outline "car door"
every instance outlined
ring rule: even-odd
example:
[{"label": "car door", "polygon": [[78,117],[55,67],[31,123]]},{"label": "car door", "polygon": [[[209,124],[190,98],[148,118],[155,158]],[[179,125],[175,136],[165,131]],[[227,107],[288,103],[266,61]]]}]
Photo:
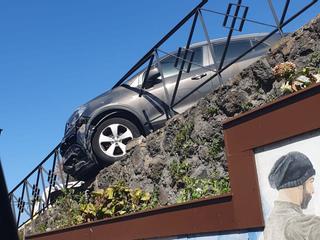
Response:
[{"label": "car door", "polygon": [[[211,91],[213,86],[209,83],[205,85],[187,97],[186,96],[193,90],[213,75],[213,72],[206,66],[208,62],[203,52],[203,46],[189,49],[190,53],[194,52],[192,60],[187,55],[187,61],[185,62],[178,88],[176,94],[174,104],[172,108],[170,107],[182,61],[180,57],[184,55],[184,50],[180,51],[180,56],[177,52],[164,57],[157,63],[153,65],[147,79],[145,79],[144,88],[144,99],[149,103],[144,110],[147,115],[150,122],[154,125],[161,125],[168,117],[168,111],[174,114],[177,113],[182,113],[193,105],[203,96]],[[187,71],[190,66],[190,71]]]},{"label": "car door", "polygon": [[[198,47],[194,47],[187,51],[186,61],[184,64],[181,77],[174,100],[172,108],[176,113],[181,113],[183,112],[192,106],[202,97],[213,90],[210,82],[193,92],[192,91],[202,84],[213,75],[213,71],[208,68],[208,61],[202,45]],[[170,97],[170,104],[172,100],[174,92],[175,87],[178,79],[179,71],[182,66],[182,58],[185,54],[185,50],[181,50],[180,55],[176,54],[169,56],[165,58],[160,61],[160,67],[163,73],[163,77]],[[188,57],[193,53],[193,57]]]},{"label": "car door", "polygon": [[[192,91],[209,79],[214,73],[208,66],[209,64],[207,56],[202,45],[198,47],[195,47],[188,50],[186,60],[183,67],[179,85],[177,89],[172,109],[175,113],[181,113],[183,112],[192,106],[202,97],[212,91],[213,87],[210,81],[197,90],[193,92]],[[181,50],[180,54],[176,53],[172,54],[161,59],[159,63],[155,65],[159,73],[155,82],[157,83],[146,91],[160,98],[169,106],[171,104],[179,73],[179,71],[182,66],[182,58],[185,54],[185,50]],[[160,83],[156,81],[162,80]],[[189,56],[193,55],[193,57]]]}]

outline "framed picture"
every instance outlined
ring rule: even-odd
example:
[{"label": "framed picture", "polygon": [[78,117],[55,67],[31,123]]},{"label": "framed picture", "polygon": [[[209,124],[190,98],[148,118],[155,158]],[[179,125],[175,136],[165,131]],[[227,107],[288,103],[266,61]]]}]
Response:
[{"label": "framed picture", "polygon": [[[320,115],[319,109],[320,97],[320,84],[313,87],[297,93],[233,119],[225,123],[224,128],[227,151],[227,157],[230,169],[231,187],[237,191],[239,184],[244,188],[249,188],[250,194],[246,198],[248,202],[252,202],[252,198],[260,203],[262,228],[256,239],[264,240],[277,239],[320,239],[320,207],[318,203],[320,199]],[[243,177],[251,176],[251,183],[246,185],[242,179],[235,173],[240,163],[250,171],[254,168],[255,176],[249,175]],[[253,210],[249,206],[248,211]]]},{"label": "framed picture", "polygon": [[[320,216],[320,203],[319,205],[320,194],[320,130],[315,130],[315,131],[295,137],[262,147],[255,149],[255,156],[261,199],[263,211],[264,219],[266,221],[274,205],[274,201],[277,199],[279,194],[277,189],[271,187],[269,181],[269,175],[277,160],[284,156],[288,156],[288,154],[300,153],[306,156],[310,160],[315,171],[314,180],[314,190],[312,194],[312,198],[304,212],[310,214],[315,214]],[[288,174],[294,174],[293,172]]]}]

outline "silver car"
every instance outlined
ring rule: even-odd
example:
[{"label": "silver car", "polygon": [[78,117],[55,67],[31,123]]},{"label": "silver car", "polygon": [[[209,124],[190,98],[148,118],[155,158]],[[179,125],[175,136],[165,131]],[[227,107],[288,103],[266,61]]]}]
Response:
[{"label": "silver car", "polygon": [[[189,64],[185,64],[175,99],[173,107],[171,103],[172,97],[181,65],[180,57],[184,50],[168,54],[158,59],[157,63],[152,65],[146,79],[146,68],[124,82],[81,106],[74,112],[66,124],[65,135],[60,146],[60,151],[64,161],[64,171],[78,179],[87,179],[102,166],[109,165],[122,158],[126,153],[126,146],[129,141],[141,135],[146,135],[163,126],[167,119],[176,114],[180,114],[195,104],[199,99],[215,89],[222,83],[226,81],[265,54],[270,47],[280,37],[276,35],[261,44],[245,56],[222,72],[221,78],[215,77],[185,99],[187,94],[213,76],[221,58],[226,42],[226,38],[211,40],[212,48],[206,41],[191,45],[189,52],[193,54]],[[261,40],[267,34],[251,34],[231,38],[224,65],[229,63]]]}]

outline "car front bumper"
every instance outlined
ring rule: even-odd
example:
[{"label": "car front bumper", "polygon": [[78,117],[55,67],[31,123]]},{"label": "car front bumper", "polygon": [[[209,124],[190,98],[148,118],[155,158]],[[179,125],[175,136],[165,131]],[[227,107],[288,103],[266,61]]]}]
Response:
[{"label": "car front bumper", "polygon": [[73,177],[78,180],[86,180],[90,179],[93,175],[97,173],[99,166],[92,152],[88,150],[88,145],[86,142],[85,131],[79,130],[87,126],[81,126],[81,128],[78,128],[75,126],[67,132],[62,141],[60,147],[60,153],[62,157],[63,164],[63,168],[65,172]]}]

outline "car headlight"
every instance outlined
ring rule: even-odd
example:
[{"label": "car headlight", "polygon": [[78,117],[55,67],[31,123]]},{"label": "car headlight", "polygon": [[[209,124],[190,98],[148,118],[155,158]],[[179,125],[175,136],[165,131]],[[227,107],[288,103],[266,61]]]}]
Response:
[{"label": "car headlight", "polygon": [[66,134],[69,130],[71,128],[75,126],[77,122],[80,118],[84,112],[86,108],[86,107],[82,105],[83,106],[78,107],[74,113],[73,113],[69,119],[66,124],[65,131]]}]

